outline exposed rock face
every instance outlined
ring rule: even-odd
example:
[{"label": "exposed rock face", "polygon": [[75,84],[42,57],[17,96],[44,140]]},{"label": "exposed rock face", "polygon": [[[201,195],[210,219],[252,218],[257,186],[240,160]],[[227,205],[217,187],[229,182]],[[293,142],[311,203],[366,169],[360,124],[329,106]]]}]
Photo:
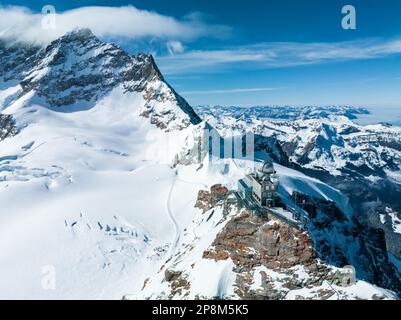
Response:
[{"label": "exposed rock face", "polygon": [[39,47],[27,45],[26,44],[9,42],[3,39],[0,39],[0,80],[7,82],[11,80],[22,80],[24,72],[28,70],[33,67],[33,62],[30,58],[36,54],[40,49]]},{"label": "exposed rock face", "polygon": [[204,211],[205,212],[216,206],[223,199],[228,195],[229,191],[227,188],[219,184],[217,185],[212,186],[210,192],[208,191],[200,190],[198,194],[198,198],[195,207],[200,209]]},{"label": "exposed rock face", "polygon": [[[278,140],[274,137],[267,137],[260,135],[255,135],[255,154],[261,153],[265,153],[269,157],[275,162],[285,166],[290,166],[289,158],[283,149]],[[261,158],[265,160],[265,157]]]},{"label": "exposed rock face", "polygon": [[[217,237],[210,249],[204,252],[204,259],[223,260],[231,258],[235,265],[237,293],[242,299],[283,299],[286,293],[275,290],[266,273],[261,270],[261,275],[264,280],[263,289],[256,292],[251,288],[256,268],[264,267],[286,275],[285,286],[290,289],[301,288],[306,285],[321,285],[324,280],[334,281],[336,277],[331,272],[330,268],[318,263],[314,254],[311,240],[306,233],[302,232],[275,218],[268,219],[257,217],[248,211],[244,212],[231,220]],[[305,283],[295,275],[298,266],[303,266],[311,278]],[[336,283],[341,283],[341,277],[337,276]]]},{"label": "exposed rock face", "polygon": [[385,208],[387,207],[396,212],[401,212],[401,202],[398,200],[401,193],[401,185],[389,180],[385,179],[374,182],[359,176],[358,180],[346,179],[342,176],[338,176],[334,177],[315,170],[305,170],[299,169],[310,176],[313,176],[335,187],[349,197],[351,205],[357,213],[355,216],[360,224],[365,226],[369,226],[375,229],[381,229],[385,231],[386,248],[394,255],[401,259],[401,251],[400,247],[401,239],[401,234],[394,232],[391,223],[384,223],[380,218],[381,215],[387,216]]},{"label": "exposed rock face", "polygon": [[354,216],[349,217],[340,211],[328,212],[318,210],[317,216],[308,223],[308,231],[313,241],[315,250],[318,254],[318,257],[324,261],[334,266],[341,267],[345,265],[351,265],[355,267],[357,277],[396,292],[401,292],[401,280],[395,267],[389,260],[385,238],[385,234],[382,230],[367,227],[360,224]]},{"label": "exposed rock face", "polygon": [[[151,123],[162,129],[167,129],[170,123],[177,123],[177,127],[181,129],[185,128],[192,124],[196,125],[201,123],[201,120],[188,103],[180,96],[175,92],[173,88],[164,82],[159,81],[159,85],[153,86],[147,86],[144,90],[144,97],[147,102],[141,116],[150,119]],[[173,109],[168,108],[171,105],[178,105],[183,112],[189,117],[187,118],[178,117],[177,112]],[[165,105],[165,108],[160,108],[160,105]],[[157,68],[155,64],[153,63],[154,67]]]},{"label": "exposed rock face", "polygon": [[218,198],[223,198],[228,194],[229,190],[225,187],[220,184],[218,184],[211,187],[211,194]]},{"label": "exposed rock face", "polygon": [[6,115],[0,114],[0,141],[1,141],[16,134],[16,130],[15,125],[13,119],[11,115]]},{"label": "exposed rock face", "polygon": [[170,283],[171,287],[171,297],[173,297],[177,294],[181,294],[184,290],[189,290],[190,286],[189,282],[185,279],[184,278],[182,272],[179,272],[167,269],[165,272],[165,280]]},{"label": "exposed rock face", "polygon": [[[269,268],[290,268],[299,264],[308,265],[314,263],[314,256],[311,239],[304,233],[290,226],[275,219],[269,220],[258,217],[247,211],[246,211],[229,222],[213,243],[215,250],[219,250],[231,252],[230,256],[235,263],[245,268],[252,268],[262,263]],[[205,258],[206,256],[213,253],[205,253]]]}]

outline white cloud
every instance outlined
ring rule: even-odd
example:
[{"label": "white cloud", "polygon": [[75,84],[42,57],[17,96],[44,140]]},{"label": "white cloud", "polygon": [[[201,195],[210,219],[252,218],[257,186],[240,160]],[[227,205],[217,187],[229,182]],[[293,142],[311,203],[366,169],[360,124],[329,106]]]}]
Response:
[{"label": "white cloud", "polygon": [[166,74],[175,74],[200,71],[202,72],[206,72],[229,65],[230,66],[237,65],[243,62],[256,62],[261,63],[265,61],[268,61],[274,58],[269,52],[260,52],[244,49],[227,49],[225,50],[193,51],[188,51],[182,54],[171,56],[158,57],[158,61],[161,67]]},{"label": "white cloud", "polygon": [[258,87],[260,88],[242,88],[228,89],[214,90],[196,91],[182,92],[182,94],[191,95],[196,95],[201,94],[199,95],[210,94],[225,94],[246,93],[250,93],[261,92],[272,91],[277,90],[277,88],[267,87],[262,88]]},{"label": "white cloud", "polygon": [[225,48],[217,50],[203,51],[188,51],[179,55],[163,57],[158,58],[162,69],[165,73],[174,74],[190,72],[211,72],[226,68],[232,70],[238,68],[276,68],[352,60],[373,59],[380,58],[396,54],[401,54],[401,39],[388,40],[378,39],[363,40],[329,43],[303,43],[289,42],[261,43],[232,48]]},{"label": "white cloud", "polygon": [[210,25],[194,17],[179,20],[172,17],[159,14],[155,12],[137,9],[133,6],[113,7],[101,7],[97,6],[89,7],[83,7],[55,14],[56,29],[52,30],[43,29],[42,24],[43,14],[39,13],[35,13],[24,7],[7,6],[9,7],[0,7],[0,37],[1,34],[24,41],[35,42],[43,44],[55,39],[76,28],[89,28],[98,36],[133,38],[153,37],[180,40],[187,40],[205,36],[216,37],[224,37],[230,32],[230,28],[219,25]]}]

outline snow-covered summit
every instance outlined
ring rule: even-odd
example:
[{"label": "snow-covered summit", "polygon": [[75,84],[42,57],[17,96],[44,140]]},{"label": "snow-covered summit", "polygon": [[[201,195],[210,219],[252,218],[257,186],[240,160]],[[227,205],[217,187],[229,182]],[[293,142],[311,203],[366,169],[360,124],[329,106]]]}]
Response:
[{"label": "snow-covered summit", "polygon": [[[94,106],[98,100],[106,96],[115,88],[119,86],[126,92],[139,92],[143,95],[145,103],[142,109],[142,115],[149,118],[152,123],[164,129],[184,128],[191,124],[200,124],[200,119],[186,101],[175,92],[165,81],[154,61],[153,56],[144,54],[130,55],[116,45],[102,42],[88,29],[77,29],[52,42],[46,48],[31,47],[14,43],[7,49],[8,54],[1,56],[0,61],[7,73],[7,80],[19,81],[18,87],[13,94],[14,99],[8,98],[8,105],[25,95],[32,93],[39,98],[52,109],[65,112],[88,109]],[[0,48],[5,51],[7,46],[3,44]]]}]

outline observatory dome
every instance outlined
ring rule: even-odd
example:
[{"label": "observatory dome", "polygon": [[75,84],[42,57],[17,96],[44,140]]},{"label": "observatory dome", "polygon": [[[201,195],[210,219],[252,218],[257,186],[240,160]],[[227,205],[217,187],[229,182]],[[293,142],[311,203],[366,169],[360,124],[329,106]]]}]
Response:
[{"label": "observatory dome", "polygon": [[272,161],[267,160],[267,161],[264,162],[262,168],[261,166],[260,172],[264,174],[274,174],[275,172],[274,166]]}]

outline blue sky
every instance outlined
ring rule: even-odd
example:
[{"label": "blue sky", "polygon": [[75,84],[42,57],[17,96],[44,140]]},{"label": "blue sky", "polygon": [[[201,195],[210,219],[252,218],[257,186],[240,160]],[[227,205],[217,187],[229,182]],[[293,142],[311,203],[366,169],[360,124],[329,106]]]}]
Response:
[{"label": "blue sky", "polygon": [[[326,105],[341,104],[372,107],[401,107],[401,1],[397,0],[255,0],[239,1],[219,0],[211,1],[189,0],[73,1],[58,0],[54,2],[57,12],[66,15],[61,25],[66,28],[75,23],[81,25],[87,23],[102,38],[116,42],[130,52],[143,51],[153,53],[167,80],[192,104],[251,105],[312,105]],[[52,1],[0,1],[5,13],[2,17],[9,17],[10,5],[28,7],[31,11],[23,13],[31,17]],[[343,30],[341,26],[341,8],[347,4],[355,5],[357,13],[357,30]],[[113,11],[109,7],[105,12],[96,7],[85,11],[87,6],[112,6],[121,9]],[[26,32],[31,26],[23,26],[22,31],[35,36],[36,32]],[[3,18],[0,26],[7,26],[7,21]]]}]

